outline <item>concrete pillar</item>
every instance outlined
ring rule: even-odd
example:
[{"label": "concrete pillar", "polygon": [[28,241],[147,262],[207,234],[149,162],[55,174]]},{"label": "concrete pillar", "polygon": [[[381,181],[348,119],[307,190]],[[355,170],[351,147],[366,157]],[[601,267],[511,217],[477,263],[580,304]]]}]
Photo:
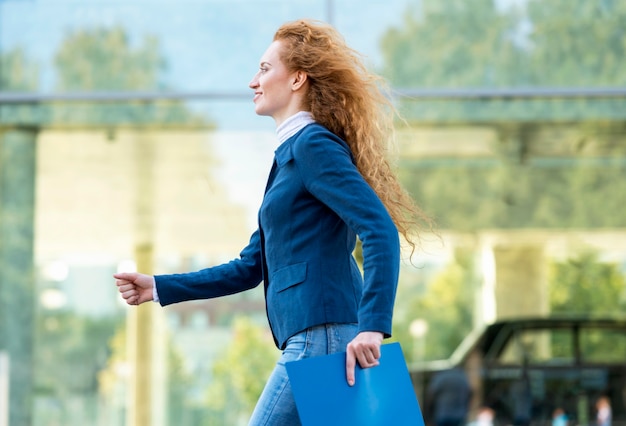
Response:
[{"label": "concrete pillar", "polygon": [[[152,349],[154,334],[153,329],[154,307],[150,302],[129,310],[127,328],[128,343],[127,347],[129,360],[132,366],[132,373],[130,377],[130,399],[127,412],[127,424],[131,426],[152,426],[152,412],[153,379],[152,375],[154,359]],[[136,261],[139,271],[151,274],[152,258],[152,246],[145,245],[136,247],[135,254]]]},{"label": "concrete pillar", "polygon": [[[130,387],[130,398],[127,414],[127,424],[134,426],[159,426],[166,423],[165,379],[167,370],[165,351],[166,345],[166,337],[163,328],[163,314],[159,305],[149,302],[130,310],[127,323],[128,349],[128,357],[132,367]],[[153,274],[154,248],[154,225],[156,213],[154,181],[156,147],[148,132],[139,132],[134,145],[135,171],[135,258],[138,272]]]},{"label": "concrete pillar", "polygon": [[0,353],[4,353],[9,366],[8,387],[10,389],[8,423],[12,425],[30,425],[32,421],[33,363],[33,342],[35,297],[34,290],[34,225],[35,201],[36,145],[37,133],[35,129],[10,130],[0,135]]},{"label": "concrete pillar", "polygon": [[488,323],[501,319],[523,316],[541,316],[549,314],[547,267],[543,244],[538,241],[526,241],[521,234],[509,235],[502,233],[495,238],[491,236],[483,241],[481,252],[481,266],[483,282],[478,304],[479,322]]},{"label": "concrete pillar", "polygon": [[542,316],[549,313],[547,270],[543,248],[535,245],[516,245],[514,241],[509,244],[500,244],[494,248],[496,285],[495,287],[496,317],[500,319],[512,317],[535,315]]}]

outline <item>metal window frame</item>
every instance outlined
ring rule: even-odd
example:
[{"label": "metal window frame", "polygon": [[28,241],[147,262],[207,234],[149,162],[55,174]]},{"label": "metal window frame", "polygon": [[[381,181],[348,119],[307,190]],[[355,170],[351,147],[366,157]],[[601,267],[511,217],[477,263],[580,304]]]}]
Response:
[{"label": "metal window frame", "polygon": [[[515,88],[493,89],[486,88],[446,89],[412,89],[404,88],[394,89],[391,93],[398,99],[431,100],[486,100],[547,99],[612,99],[626,98],[626,87],[599,87],[595,88],[583,87],[535,87],[533,88]],[[181,100],[249,100],[252,96],[250,92],[230,91],[169,91],[165,92],[153,91],[94,91],[92,92],[41,93],[5,92],[0,92],[0,105],[82,102],[89,103],[132,102],[147,102]]]}]

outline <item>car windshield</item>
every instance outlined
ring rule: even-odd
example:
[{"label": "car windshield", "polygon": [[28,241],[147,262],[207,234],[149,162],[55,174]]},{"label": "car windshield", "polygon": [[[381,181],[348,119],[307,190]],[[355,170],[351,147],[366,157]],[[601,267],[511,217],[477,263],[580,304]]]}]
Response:
[{"label": "car windshield", "polygon": [[510,339],[506,340],[497,358],[497,363],[508,365],[521,365],[525,363],[532,365],[540,364],[545,365],[549,364],[554,365],[569,365],[575,363],[575,351],[573,335],[571,329],[527,329],[518,331],[512,334]]},{"label": "car windshield", "polygon": [[582,363],[589,363],[600,364],[609,363],[626,363],[626,330],[606,328],[607,329],[600,328],[582,327],[579,332],[580,344],[580,352]]},{"label": "car windshield", "polygon": [[490,355],[496,364],[507,365],[561,365],[565,366],[575,364],[579,352],[580,364],[608,364],[623,363],[626,358],[626,331],[612,328],[588,326],[583,326],[578,329],[578,352],[576,347],[576,328],[539,328],[519,329],[507,332],[507,337],[499,339],[502,344],[492,350]]}]

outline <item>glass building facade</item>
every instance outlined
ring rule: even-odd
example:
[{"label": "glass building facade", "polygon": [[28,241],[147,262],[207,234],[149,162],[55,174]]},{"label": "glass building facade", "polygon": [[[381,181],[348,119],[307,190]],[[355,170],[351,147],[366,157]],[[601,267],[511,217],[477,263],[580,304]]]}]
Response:
[{"label": "glass building facade", "polygon": [[255,116],[248,85],[275,30],[285,21],[308,17],[332,23],[363,56],[369,67],[389,80],[400,115],[393,161],[406,188],[437,223],[436,229],[421,236],[422,245],[411,259],[405,253],[394,319],[394,338],[402,343],[408,363],[447,357],[474,327],[508,317],[561,315],[620,315],[626,307],[626,3],[615,0],[296,0],[116,1],[105,0],[0,0],[0,425],[244,425],[278,352],[268,334],[262,288],[217,300],[196,301],[162,308],[155,304],[132,308],[122,304],[111,274],[125,269],[157,274],[200,270],[236,257],[256,227],[256,215],[277,142],[272,118]]}]

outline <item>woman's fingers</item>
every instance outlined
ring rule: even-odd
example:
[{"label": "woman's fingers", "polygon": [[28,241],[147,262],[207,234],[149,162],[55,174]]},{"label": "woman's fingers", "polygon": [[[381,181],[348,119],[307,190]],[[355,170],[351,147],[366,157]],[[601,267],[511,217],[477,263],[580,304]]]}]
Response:
[{"label": "woman's fingers", "polygon": [[359,364],[362,368],[366,368],[375,366],[379,364],[378,360],[379,356],[377,356],[372,348],[364,348],[356,354]]},{"label": "woman's fingers", "polygon": [[126,300],[127,304],[132,305],[137,305],[139,297],[139,293],[137,287],[134,283],[128,281],[122,280],[117,280],[116,282],[119,291],[122,297]]},{"label": "woman's fingers", "polygon": [[361,332],[347,345],[346,356],[346,375],[347,381],[350,386],[354,385],[355,381],[355,371],[356,361],[363,368],[369,368],[379,365],[380,352],[380,348],[383,338],[383,334],[379,332]]}]

